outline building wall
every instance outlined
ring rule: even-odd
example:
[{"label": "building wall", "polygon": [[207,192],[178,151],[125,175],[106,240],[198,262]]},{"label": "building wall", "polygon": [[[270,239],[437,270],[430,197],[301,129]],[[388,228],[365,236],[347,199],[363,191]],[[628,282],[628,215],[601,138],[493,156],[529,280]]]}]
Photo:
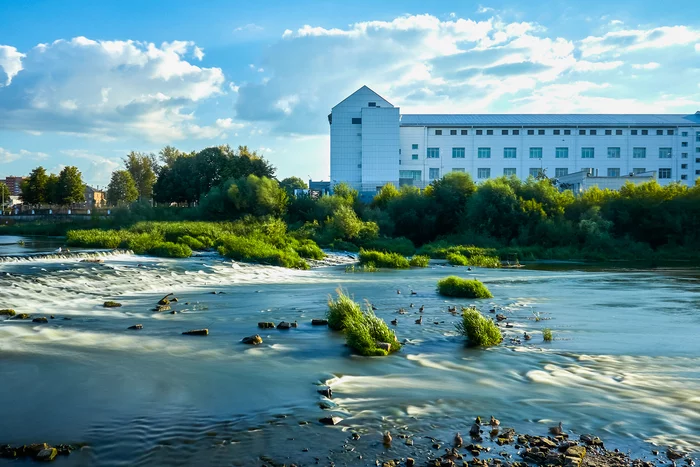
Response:
[{"label": "building wall", "polygon": [[9,176],[11,177],[6,177],[3,183],[7,186],[12,196],[19,196],[21,193],[21,184],[25,177],[19,177]]},{"label": "building wall", "polygon": [[373,107],[362,108],[362,158],[361,167],[362,183],[359,191],[366,193],[376,193],[377,189],[389,182],[396,183],[399,170],[400,147],[399,140],[399,109],[388,107],[377,108]]}]

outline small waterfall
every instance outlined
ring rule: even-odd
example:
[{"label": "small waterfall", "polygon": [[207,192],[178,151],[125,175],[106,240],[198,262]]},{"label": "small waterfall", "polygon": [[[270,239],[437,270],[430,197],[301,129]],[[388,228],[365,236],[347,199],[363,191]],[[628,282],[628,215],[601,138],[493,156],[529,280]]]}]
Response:
[{"label": "small waterfall", "polygon": [[134,255],[133,251],[124,249],[117,249],[113,250],[80,251],[74,252],[66,251],[50,253],[42,253],[22,255],[4,256],[0,256],[0,263],[9,263],[54,260],[97,260],[108,257],[127,255]]}]

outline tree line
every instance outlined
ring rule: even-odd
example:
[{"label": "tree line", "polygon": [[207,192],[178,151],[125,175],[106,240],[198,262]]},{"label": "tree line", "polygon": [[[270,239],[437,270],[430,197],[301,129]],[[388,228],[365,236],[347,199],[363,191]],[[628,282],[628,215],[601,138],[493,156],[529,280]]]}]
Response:
[{"label": "tree line", "polygon": [[24,204],[34,206],[45,205],[43,204],[67,206],[72,204],[84,202],[84,185],[81,172],[74,166],[68,166],[63,168],[58,175],[54,174],[47,174],[46,170],[41,166],[36,168],[30,173],[29,177],[22,182],[20,198]]}]

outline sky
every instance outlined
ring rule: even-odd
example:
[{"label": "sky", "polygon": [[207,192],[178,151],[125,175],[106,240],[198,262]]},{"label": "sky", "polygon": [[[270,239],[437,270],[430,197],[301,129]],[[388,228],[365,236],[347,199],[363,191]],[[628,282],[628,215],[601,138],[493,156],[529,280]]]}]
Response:
[{"label": "sky", "polygon": [[453,1],[271,1],[89,0],[0,0],[0,180],[9,175],[25,175],[39,164],[55,174],[68,164],[79,167],[87,184],[104,187],[129,151],[154,152],[169,144],[187,152],[221,144],[249,146],[276,166],[279,179],[290,176],[329,180],[329,128],[327,116],[334,105],[365,84],[407,113],[694,113],[700,109],[700,4],[697,0],[659,1]]}]

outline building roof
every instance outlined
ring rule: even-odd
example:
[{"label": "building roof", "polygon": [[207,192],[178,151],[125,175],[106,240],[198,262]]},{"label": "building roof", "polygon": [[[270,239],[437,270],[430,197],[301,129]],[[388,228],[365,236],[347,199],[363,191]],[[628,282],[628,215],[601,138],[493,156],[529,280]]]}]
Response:
[{"label": "building roof", "polygon": [[700,126],[700,111],[689,115],[677,114],[405,114],[401,115],[401,126],[478,126],[482,127],[491,126],[557,126],[561,127],[590,126],[638,126],[643,127],[674,126]]}]

